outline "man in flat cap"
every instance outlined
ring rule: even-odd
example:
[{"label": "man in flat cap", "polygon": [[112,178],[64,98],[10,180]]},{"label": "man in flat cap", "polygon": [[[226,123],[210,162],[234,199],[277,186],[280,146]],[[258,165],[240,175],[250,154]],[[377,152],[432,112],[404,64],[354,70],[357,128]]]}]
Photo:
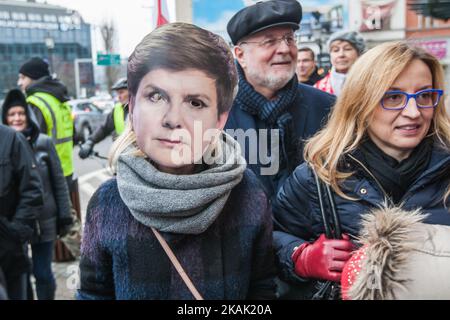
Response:
[{"label": "man in flat cap", "polygon": [[[225,129],[241,143],[244,155],[249,166],[262,181],[269,197],[273,199],[284,181],[303,160],[302,153],[303,140],[317,132],[323,124],[334,101],[334,97],[310,86],[298,83],[296,73],[297,47],[294,33],[299,27],[302,15],[301,5],[295,0],[272,1],[259,2],[236,13],[228,23],[227,29],[233,43],[239,77],[239,89],[227,122]],[[243,140],[239,135],[243,129],[248,139]],[[251,131],[256,131],[257,141],[251,138]]]}]

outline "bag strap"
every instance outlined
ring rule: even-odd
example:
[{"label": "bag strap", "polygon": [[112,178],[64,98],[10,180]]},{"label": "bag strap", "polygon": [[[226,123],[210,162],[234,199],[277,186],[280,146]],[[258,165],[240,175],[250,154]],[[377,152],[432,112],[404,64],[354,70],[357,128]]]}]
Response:
[{"label": "bag strap", "polygon": [[151,226],[151,229],[167,255],[177,271],[188,288],[196,300],[205,300],[198,291],[183,268],[168,244],[158,231]]},{"label": "bag strap", "polygon": [[[329,185],[322,182],[319,178],[316,172],[312,170],[314,175],[318,196],[319,205],[324,226],[325,230],[325,236],[329,239],[342,239],[342,234],[340,221],[338,216],[334,199],[332,192]],[[325,209],[323,197],[322,188],[324,188],[327,195],[327,199],[329,204],[329,208],[331,212],[331,216],[333,223],[334,229],[332,229],[327,215]]]},{"label": "bag strap", "polygon": [[[324,226],[325,230],[325,236],[329,239],[342,239],[341,224],[338,216],[334,199],[333,194],[329,185],[320,180],[315,170],[312,170],[314,175],[318,196],[319,204]],[[328,280],[324,282],[320,281],[318,282],[319,290],[313,295],[312,300],[321,300],[328,299],[333,300],[340,299],[340,286],[333,282]],[[327,195],[327,199],[329,203],[329,207],[334,226],[334,229],[331,228],[329,220],[325,210],[324,202],[323,197],[322,188],[324,188]]]},{"label": "bag strap", "polygon": [[329,185],[325,183],[325,188],[327,193],[329,202],[330,204],[330,208],[332,216],[334,227],[334,237],[337,239],[342,239],[342,234],[340,221],[339,217],[337,213],[336,206],[333,194]]}]

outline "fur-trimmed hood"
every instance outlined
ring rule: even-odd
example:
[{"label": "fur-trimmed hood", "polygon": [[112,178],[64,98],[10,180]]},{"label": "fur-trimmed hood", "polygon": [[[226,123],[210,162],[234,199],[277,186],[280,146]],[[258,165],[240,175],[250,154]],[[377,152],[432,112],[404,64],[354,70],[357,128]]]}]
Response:
[{"label": "fur-trimmed hood", "polygon": [[374,211],[364,216],[359,240],[363,247],[355,256],[361,259],[358,263],[360,270],[355,269],[354,257],[347,263],[343,273],[343,282],[348,279],[347,274],[354,272],[354,280],[346,294],[352,300],[395,299],[450,299],[450,226],[425,224],[421,221],[427,216],[418,210],[414,211],[406,211],[400,208],[389,208],[385,207]]}]

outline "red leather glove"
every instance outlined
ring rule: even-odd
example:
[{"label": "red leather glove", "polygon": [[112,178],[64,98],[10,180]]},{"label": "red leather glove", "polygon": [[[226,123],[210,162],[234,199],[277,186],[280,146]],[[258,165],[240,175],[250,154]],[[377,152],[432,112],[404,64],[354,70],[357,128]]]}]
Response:
[{"label": "red leather glove", "polygon": [[348,235],[344,234],[342,240],[327,239],[323,233],[314,243],[304,243],[293,253],[292,258],[295,265],[295,272],[300,276],[306,278],[314,278],[324,280],[330,280],[336,282],[340,282],[342,271],[347,260],[351,258],[352,252],[355,248]]}]

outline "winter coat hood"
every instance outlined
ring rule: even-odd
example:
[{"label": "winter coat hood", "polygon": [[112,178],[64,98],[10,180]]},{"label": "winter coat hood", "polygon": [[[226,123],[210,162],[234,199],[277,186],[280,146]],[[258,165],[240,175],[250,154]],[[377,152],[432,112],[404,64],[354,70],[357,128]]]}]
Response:
[{"label": "winter coat hood", "polygon": [[[363,218],[363,228],[359,238],[363,246],[349,261],[344,269],[342,280],[343,288],[349,287],[347,294],[350,299],[450,299],[450,226],[427,224],[422,222],[425,216],[420,210],[408,211],[395,207],[374,210]],[[353,279],[351,285],[345,282]]]},{"label": "winter coat hood", "polygon": [[42,92],[47,93],[52,95],[60,101],[63,102],[70,100],[70,98],[68,95],[67,87],[61,82],[57,79],[53,78],[49,75],[38,80],[27,88],[26,91],[27,96],[31,95],[38,92]]},{"label": "winter coat hood", "polygon": [[2,117],[2,123],[8,126],[6,117],[9,109],[14,106],[20,106],[24,107],[28,125],[27,129],[23,130],[27,132],[22,132],[28,139],[32,144],[36,141],[38,137],[40,132],[36,117],[30,106],[27,104],[25,96],[19,89],[11,89],[7,94],[1,109]]}]

